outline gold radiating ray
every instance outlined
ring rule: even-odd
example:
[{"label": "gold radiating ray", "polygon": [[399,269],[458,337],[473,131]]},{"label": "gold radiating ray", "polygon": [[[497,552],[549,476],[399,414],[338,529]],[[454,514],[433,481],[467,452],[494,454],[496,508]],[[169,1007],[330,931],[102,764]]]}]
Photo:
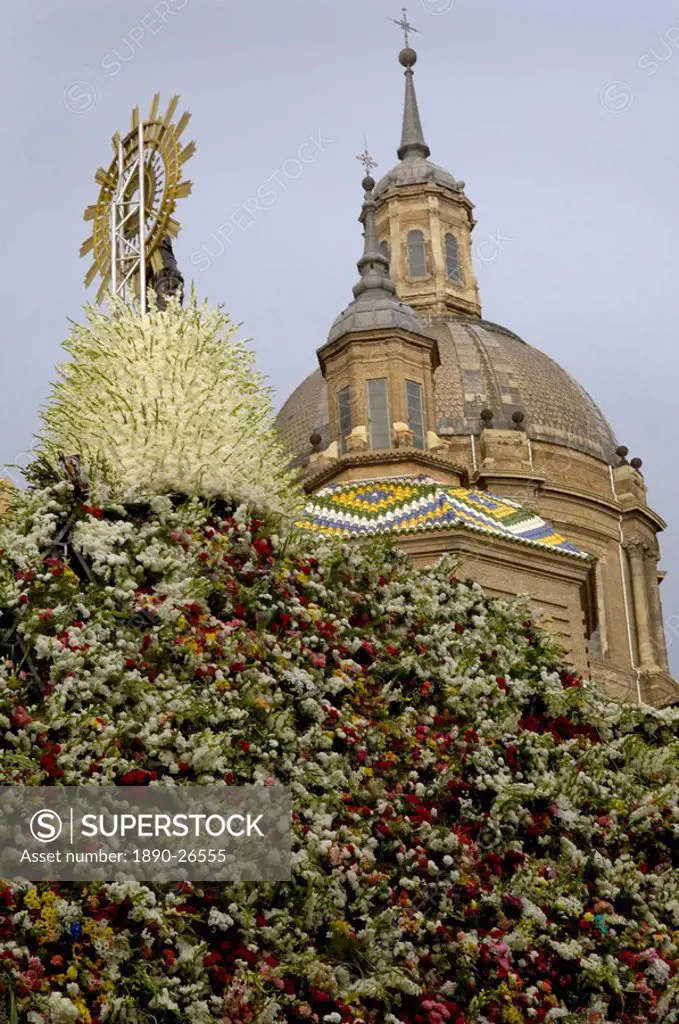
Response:
[{"label": "gold radiating ray", "polygon": [[175,135],[178,139],[180,137],[187,126],[190,120],[191,116],[190,112],[186,111],[182,115],[175,127]]},{"label": "gold radiating ray", "polygon": [[115,180],[108,171],[101,167],[95,172],[95,181],[103,187],[113,187],[115,184]]},{"label": "gold radiating ray", "polygon": [[[158,248],[165,237],[177,238],[181,226],[173,216],[177,200],[191,194],[192,183],[182,177],[184,164],[197,150],[193,140],[182,149],[180,139],[191,118],[189,111],[182,113],[176,124],[172,124],[180,98],[178,94],[171,98],[164,114],[160,116],[160,92],[152,96],[147,119],[142,121],[138,105],[133,109],[130,120],[130,129],[123,139],[117,131],[111,139],[114,156],[108,169],[98,168],[94,177],[99,189],[98,201],[84,209],[84,220],[93,222],[91,235],[81,244],[80,257],[91,255],[93,260],[85,276],[85,285],[89,288],[98,274],[101,279],[95,300],[101,304],[111,286],[111,205],[119,190],[119,150],[122,146],[123,173],[128,177],[139,151],[139,127],[142,126],[147,182],[146,224],[146,260],[152,271],[157,273],[164,265]],[[138,217],[129,219],[130,230],[128,236],[132,241],[138,229]],[[139,295],[139,279],[133,275],[129,281],[130,292]],[[129,181],[139,180],[136,171]]]},{"label": "gold radiating ray", "polygon": [[176,110],[179,100],[179,95],[175,95],[171,99],[163,119],[163,123],[167,126],[169,126]]},{"label": "gold radiating ray", "polygon": [[163,268],[163,261],[158,250],[155,250],[151,258],[150,262],[152,271],[156,273]]},{"label": "gold radiating ray", "polygon": [[154,122],[149,125],[146,130],[145,135],[146,141],[152,144],[158,141],[164,130],[162,123]]},{"label": "gold radiating ray", "polygon": [[90,286],[94,280],[99,270],[96,260],[89,267],[84,279],[86,287]]},{"label": "gold radiating ray", "polygon": [[180,164],[184,164],[196,151],[196,147],[195,142],[192,141],[183,149],[180,155],[179,160]]}]

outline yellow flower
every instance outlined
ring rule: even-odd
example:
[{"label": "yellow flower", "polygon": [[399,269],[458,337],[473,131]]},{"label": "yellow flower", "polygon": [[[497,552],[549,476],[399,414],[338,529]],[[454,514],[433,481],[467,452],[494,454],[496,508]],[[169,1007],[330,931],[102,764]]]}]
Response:
[{"label": "yellow flower", "polygon": [[82,1024],[91,1024],[91,1015],[84,1002],[82,999],[78,999],[75,1004],[79,1012],[79,1022],[82,1022]]},{"label": "yellow flower", "polygon": [[38,892],[34,887],[25,894],[24,901],[25,905],[30,909],[37,909],[40,907],[41,903],[40,897]]}]

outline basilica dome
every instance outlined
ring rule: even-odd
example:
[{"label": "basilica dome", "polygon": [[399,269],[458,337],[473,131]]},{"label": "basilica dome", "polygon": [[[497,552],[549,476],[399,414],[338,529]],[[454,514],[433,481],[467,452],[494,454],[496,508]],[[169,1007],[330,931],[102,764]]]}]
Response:
[{"label": "basilica dome", "polygon": [[[531,440],[545,441],[583,452],[607,462],[614,456],[616,441],[611,428],[593,399],[567,372],[548,356],[525,342],[512,332],[491,322],[464,317],[435,318],[426,324],[427,331],[437,338],[441,363],[434,376],[437,420],[436,431],[440,436],[480,434],[483,427],[482,410],[493,412],[492,427],[513,429],[512,413],[524,413],[523,429]],[[328,442],[328,403],[326,386],[320,370],[316,370],[303,381],[284,404],[278,416],[278,426],[298,465],[306,463],[311,450],[310,435],[316,430],[322,435],[324,447]]]},{"label": "basilica dome", "polygon": [[665,524],[648,506],[640,459],[629,460],[595,401],[562,366],[506,328],[483,318],[476,269],[503,248],[500,233],[475,239],[476,215],[464,183],[430,159],[417,103],[413,67],[418,57],[407,40],[412,28],[403,15],[406,48],[398,55],[406,79],[399,163],[375,182],[370,171],[377,165],[366,148],[358,157],[366,169],[362,210],[363,248],[353,299],[334,321],[316,356],[320,368],[305,378],[282,406],[276,421],[310,500],[305,511],[306,529],[346,538],[386,534],[421,567],[451,554],[464,578],[475,580],[499,598],[529,595],[534,608],[577,668],[617,698],[660,705],[676,700],[676,685],[670,677],[659,583],[657,535]]}]

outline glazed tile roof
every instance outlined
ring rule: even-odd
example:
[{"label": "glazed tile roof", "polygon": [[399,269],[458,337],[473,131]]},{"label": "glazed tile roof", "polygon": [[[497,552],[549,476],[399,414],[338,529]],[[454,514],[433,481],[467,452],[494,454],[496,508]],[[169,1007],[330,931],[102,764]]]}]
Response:
[{"label": "glazed tile roof", "polygon": [[535,513],[507,499],[484,492],[446,485],[425,476],[362,481],[354,483],[329,485],[313,496],[305,508],[305,517],[296,524],[303,529],[348,537],[390,533],[419,533],[434,530],[462,528],[584,559],[592,558],[557,532],[552,525]]}]

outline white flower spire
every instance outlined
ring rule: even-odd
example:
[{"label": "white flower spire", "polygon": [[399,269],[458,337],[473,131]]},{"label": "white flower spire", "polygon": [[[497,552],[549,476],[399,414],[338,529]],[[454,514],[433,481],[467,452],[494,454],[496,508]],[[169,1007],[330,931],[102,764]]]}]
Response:
[{"label": "white flower spire", "polygon": [[287,454],[276,435],[273,422],[271,392],[254,366],[254,353],[237,335],[227,313],[198,303],[194,295],[185,309],[171,298],[165,311],[154,305],[146,315],[113,299],[110,316],[87,306],[85,325],[75,324],[64,347],[72,359],[58,368],[59,379],[42,414],[44,426],[40,434],[42,460],[58,469],[62,455],[78,454],[93,490],[121,496],[160,493],[176,493],[244,502],[253,508],[294,516],[299,505]]}]

